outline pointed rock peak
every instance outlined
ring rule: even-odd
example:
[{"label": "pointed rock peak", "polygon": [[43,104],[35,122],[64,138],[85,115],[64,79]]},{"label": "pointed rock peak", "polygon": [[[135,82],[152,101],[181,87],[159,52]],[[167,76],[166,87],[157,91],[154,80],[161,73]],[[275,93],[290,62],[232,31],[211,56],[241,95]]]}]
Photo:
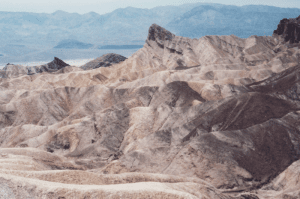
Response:
[{"label": "pointed rock peak", "polygon": [[47,65],[49,69],[56,69],[58,70],[67,66],[71,66],[60,59],[56,57],[55,56],[53,61],[48,63]]},{"label": "pointed rock peak", "polygon": [[152,24],[149,29],[149,31],[147,39],[149,41],[155,41],[160,44],[163,45],[164,41],[171,40],[175,37],[175,35],[171,33],[171,32],[156,24]]},{"label": "pointed rock peak", "polygon": [[284,39],[285,42],[289,42],[291,44],[300,42],[300,16],[296,17],[298,18],[292,18],[288,19],[286,18],[282,19],[277,27],[277,28],[273,33],[280,36]]},{"label": "pointed rock peak", "polygon": [[59,65],[62,66],[68,66],[70,65],[66,63],[60,59],[56,57],[53,58],[55,59],[51,62],[55,62],[54,63]]}]

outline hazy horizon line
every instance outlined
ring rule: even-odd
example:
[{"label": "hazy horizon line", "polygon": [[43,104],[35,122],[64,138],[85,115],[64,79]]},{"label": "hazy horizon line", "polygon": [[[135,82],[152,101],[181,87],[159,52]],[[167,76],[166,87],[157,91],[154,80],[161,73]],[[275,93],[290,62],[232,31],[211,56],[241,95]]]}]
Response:
[{"label": "hazy horizon line", "polygon": [[102,14],[95,11],[91,11],[86,13],[81,14],[77,12],[70,12],[60,9],[57,10],[53,12],[35,12],[27,11],[29,12],[23,11],[4,11],[0,10],[0,12],[13,13],[27,13],[46,14],[53,14],[58,12],[62,12],[70,14],[86,15],[87,14],[94,13],[99,15],[103,15],[111,13],[117,10],[120,10],[129,8],[133,8],[143,10],[151,10],[156,8],[167,7],[177,7],[185,5],[199,4],[220,5],[233,6],[237,7],[254,6],[262,6],[279,8],[296,9],[300,9],[300,8],[294,7],[283,7],[271,5],[257,4],[238,5],[229,4],[213,3],[198,2],[196,3],[186,3],[175,5],[168,5],[156,6],[152,8],[141,8],[132,6],[128,6],[123,8],[118,8],[106,13],[104,13]]}]

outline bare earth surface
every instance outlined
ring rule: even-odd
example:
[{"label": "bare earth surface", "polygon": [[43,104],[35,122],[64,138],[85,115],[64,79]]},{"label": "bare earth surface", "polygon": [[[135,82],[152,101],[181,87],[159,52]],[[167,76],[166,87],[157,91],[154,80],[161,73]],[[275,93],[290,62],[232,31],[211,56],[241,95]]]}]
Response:
[{"label": "bare earth surface", "polygon": [[81,199],[96,198],[156,198],[173,199],[177,198],[226,199],[300,199],[300,85],[299,44],[289,45],[281,36],[267,37],[252,36],[246,39],[242,39],[235,36],[206,36],[199,39],[193,39],[176,36],[154,23],[149,29],[149,34],[144,46],[130,57],[110,66],[87,70],[73,66],[69,66],[57,58],[52,62],[43,66],[31,67],[16,65],[7,65],[0,73],[0,167],[0,198],[52,198],[60,199],[77,198]]}]

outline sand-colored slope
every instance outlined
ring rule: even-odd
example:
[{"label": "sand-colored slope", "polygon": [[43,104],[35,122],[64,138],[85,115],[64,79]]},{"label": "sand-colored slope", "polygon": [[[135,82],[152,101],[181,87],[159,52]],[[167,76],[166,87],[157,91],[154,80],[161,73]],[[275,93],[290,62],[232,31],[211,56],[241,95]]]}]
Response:
[{"label": "sand-colored slope", "polygon": [[[261,187],[267,186],[270,182],[277,186],[287,174],[289,166],[300,158],[300,151],[298,146],[300,142],[299,104],[299,71],[298,58],[299,48],[291,47],[273,37],[260,37],[254,36],[244,39],[233,36],[207,36],[197,39],[192,39],[177,36],[155,24],[150,27],[144,47],[125,60],[113,65],[85,71],[73,66],[58,66],[52,71],[40,71],[29,75],[27,67],[11,65],[1,72],[0,88],[0,181],[2,190],[13,198],[31,197],[42,198],[192,198],[261,198],[268,197]],[[282,189],[289,193],[289,185],[296,180],[285,180],[286,186]],[[273,187],[274,194],[281,198]]]}]

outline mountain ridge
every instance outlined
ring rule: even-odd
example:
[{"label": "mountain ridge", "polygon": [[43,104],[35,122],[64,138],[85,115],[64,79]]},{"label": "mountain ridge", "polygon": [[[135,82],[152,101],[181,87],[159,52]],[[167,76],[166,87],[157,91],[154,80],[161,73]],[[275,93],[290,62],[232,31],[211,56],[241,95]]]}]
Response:
[{"label": "mountain ridge", "polygon": [[95,62],[103,61],[110,66],[86,70],[73,66],[69,66],[57,57],[47,65],[49,69],[28,75],[28,66],[8,65],[1,73],[6,73],[5,77],[0,77],[0,194],[14,197],[59,198],[171,198],[243,199],[247,198],[272,199],[299,198],[300,184],[297,180],[300,169],[300,123],[299,42],[292,46],[280,36],[251,36],[247,38],[241,38],[234,35],[227,36],[207,35],[198,39],[179,36],[157,24],[153,24],[148,27],[147,38],[142,48],[126,59],[124,57],[112,54],[112,58],[121,57],[122,61],[101,57]]},{"label": "mountain ridge", "polygon": [[[262,6],[244,6],[240,7],[229,6],[218,4],[203,4],[189,4],[177,6],[158,7],[152,9],[124,8],[102,15],[95,13],[91,14],[61,13],[60,16],[54,14],[28,13],[18,13],[0,12],[0,27],[2,31],[0,34],[0,51],[7,56],[2,57],[3,63],[12,63],[16,60],[20,62],[35,61],[34,57],[48,56],[40,61],[50,60],[55,56],[61,57],[58,50],[52,55],[53,48],[60,42],[64,40],[71,39],[98,46],[111,45],[143,45],[146,39],[148,28],[154,23],[166,28],[177,35],[194,38],[199,38],[206,35],[229,35],[233,34],[240,37],[246,38],[252,35],[272,35],[278,21],[284,18],[298,17],[299,9],[292,9]],[[235,13],[225,12],[226,8],[232,8],[239,11],[239,18],[232,16]],[[6,45],[25,45],[25,48],[21,48],[7,49]],[[211,7],[210,11],[197,12],[197,10],[209,6]],[[85,58],[89,58],[83,50],[77,49],[78,53],[82,52]],[[68,52],[68,59],[72,59],[73,52]],[[137,44],[136,40],[142,41]],[[19,53],[21,51],[22,59]]]}]

